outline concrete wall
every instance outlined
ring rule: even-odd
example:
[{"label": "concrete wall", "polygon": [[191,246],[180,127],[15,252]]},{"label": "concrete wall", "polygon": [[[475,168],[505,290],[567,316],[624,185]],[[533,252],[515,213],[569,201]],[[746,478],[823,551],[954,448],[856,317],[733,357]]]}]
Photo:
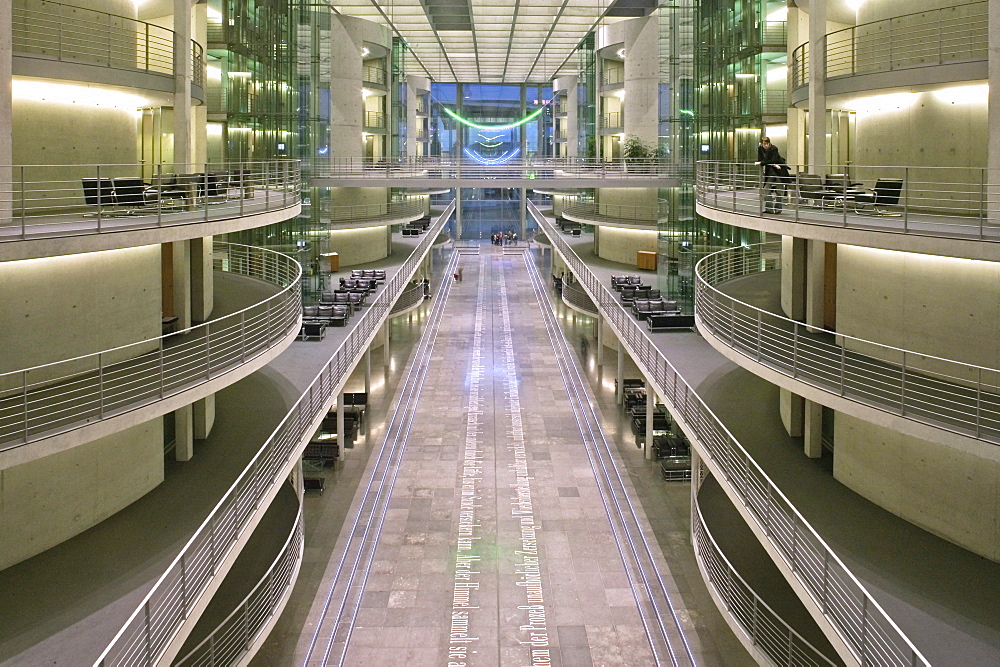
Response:
[{"label": "concrete wall", "polygon": [[[658,217],[658,190],[654,188],[599,188],[596,193],[596,198],[599,204],[608,208],[599,208],[601,213],[609,215],[617,215],[619,212],[637,220],[655,221]],[[636,207],[634,213],[630,213],[630,207]]]},{"label": "concrete wall", "polygon": [[838,412],[835,418],[835,437],[834,474],[836,479],[872,502],[928,531],[994,561],[1000,560],[1000,462],[907,436],[857,419]]},{"label": "concrete wall", "polygon": [[636,266],[637,251],[657,251],[657,231],[636,230],[610,227],[599,227],[599,256],[604,259]]},{"label": "concrete wall", "polygon": [[384,258],[388,255],[386,227],[374,227],[369,229],[351,230],[335,230],[330,232],[328,243],[329,252],[339,252],[341,268],[369,262]]},{"label": "concrete wall", "polygon": [[93,441],[64,452],[0,471],[0,569],[6,568],[63,542],[104,520],[150,491],[163,480],[163,437],[162,420],[158,418],[117,434]]},{"label": "concrete wall", "polygon": [[[157,337],[161,335],[161,270],[159,245],[138,248],[0,263],[0,351],[0,372],[13,370],[67,359]],[[126,358],[157,348],[154,344],[131,348],[116,356]],[[30,379],[37,381],[45,378],[45,372],[35,372]]]},{"label": "concrete wall", "polygon": [[630,27],[625,37],[625,78],[624,82],[626,94],[624,101],[625,120],[624,129],[626,136],[635,135],[650,146],[657,147],[659,122],[659,26],[658,15],[654,15],[628,20]]},{"label": "concrete wall", "polygon": [[[1000,299],[996,290],[1000,282],[1000,263],[960,259],[872,249],[840,245],[838,249],[837,272],[837,332],[922,353],[993,368],[1000,366]],[[924,368],[940,369],[934,361],[909,358],[908,362]],[[864,348],[868,346],[849,343],[850,348]],[[871,353],[885,356],[886,352],[866,350]]]},{"label": "concrete wall", "polygon": [[387,198],[387,188],[348,188],[329,188],[331,199],[329,215],[321,216],[330,220],[347,219],[355,219],[355,213],[349,210],[337,208],[345,206],[360,206],[386,204]]}]

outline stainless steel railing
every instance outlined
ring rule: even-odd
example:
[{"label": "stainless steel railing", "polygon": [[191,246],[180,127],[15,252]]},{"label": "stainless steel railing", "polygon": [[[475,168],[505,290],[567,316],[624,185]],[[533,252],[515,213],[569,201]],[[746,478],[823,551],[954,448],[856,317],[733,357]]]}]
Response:
[{"label": "stainless steel railing", "polygon": [[201,163],[187,167],[193,173],[175,173],[175,166],[142,164],[32,165],[0,166],[0,242],[94,234],[207,222],[284,209],[298,205],[301,196],[299,163],[293,160]]},{"label": "stainless steel railing", "polygon": [[424,201],[414,200],[385,202],[373,204],[367,204],[332,206],[325,204],[321,206],[320,211],[321,219],[333,222],[346,222],[350,221],[361,222],[383,218],[388,218],[402,220],[423,217],[425,209]]},{"label": "stainless steel railing", "polygon": [[296,519],[285,543],[264,575],[251,591],[221,623],[193,649],[173,663],[177,667],[193,667],[237,664],[273,617],[281,604],[290,594],[294,582],[293,577],[298,569],[304,549],[304,529],[301,503]]},{"label": "stainless steel railing", "polygon": [[608,112],[601,115],[601,129],[615,129],[624,127],[624,114],[623,110],[618,112]]},{"label": "stainless steel railing", "polygon": [[801,666],[832,666],[836,664],[806,640],[769,607],[735,569],[723,553],[706,526],[697,501],[697,493],[692,492],[692,531],[695,553],[707,582],[715,591],[725,606],[725,611],[735,620],[754,646],[768,657],[774,665]]},{"label": "stainless steel railing", "polygon": [[161,577],[95,663],[103,667],[113,665],[146,665],[158,662],[216,575],[220,566],[238,544],[241,536],[256,514],[265,510],[267,502],[299,457],[307,439],[312,435],[313,425],[328,409],[332,394],[345,380],[389,313],[395,300],[411,279],[455,208],[452,202],[396,273],[359,317],[358,322],[245,469]]},{"label": "stainless steel railing", "polygon": [[385,68],[367,65],[363,67],[363,82],[373,83],[381,85],[385,85],[387,80],[387,73]]},{"label": "stainless steel railing", "polygon": [[301,266],[289,256],[261,248],[216,242],[212,261],[215,269],[265,281],[279,289],[277,293],[253,305],[186,330],[74,358],[0,374],[0,450],[11,449],[113,417],[181,393],[235,369],[277,345],[299,327]]},{"label": "stainless steel railing", "polygon": [[[985,61],[988,56],[988,1],[975,2],[912,13],[850,27],[826,35],[826,75],[828,79],[960,62]],[[807,45],[803,44],[794,50],[792,56],[792,89],[808,84]]]},{"label": "stainless steel railing", "polygon": [[364,127],[368,128],[385,129],[386,127],[386,115],[384,112],[376,111],[365,111],[363,121]]},{"label": "stainless steel railing", "polygon": [[396,315],[412,309],[420,304],[425,300],[423,286],[422,284],[411,284],[404,289],[395,303],[391,311],[391,315]]},{"label": "stainless steel railing", "polygon": [[346,178],[354,179],[365,178],[377,179],[394,178],[522,178],[526,179],[545,178],[593,178],[638,179],[677,178],[690,171],[690,165],[679,165],[668,159],[646,158],[612,161],[584,158],[515,158],[501,164],[485,165],[474,160],[435,156],[431,157],[370,158],[361,157],[331,158],[314,161],[310,166],[313,177],[321,179]]},{"label": "stainless steel railing", "polygon": [[624,224],[641,225],[655,227],[658,221],[669,216],[669,203],[665,200],[660,200],[659,206],[647,206],[581,201],[565,203],[563,207],[563,215],[586,220],[591,220],[598,224],[609,219],[619,221]]},{"label": "stainless steel railing", "polygon": [[633,359],[668,404],[672,414],[679,419],[702,457],[713,465],[717,479],[732,490],[809,596],[815,608],[819,609],[861,664],[908,666],[929,664],[861,583],[798,511],[688,383],[680,375],[633,316],[621,306],[615,294],[603,284],[530,201],[529,210],[615,331]]},{"label": "stainless steel railing", "polygon": [[[827,168],[826,174],[809,174],[806,165],[789,164],[792,175],[786,182],[766,181],[760,167],[744,162],[699,161],[697,165],[696,200],[699,205],[718,210],[805,224],[899,234],[1000,242],[1000,170],[968,167],[836,165]],[[876,201],[884,216],[856,196],[862,193],[871,194],[880,179],[902,182],[896,199],[881,197]],[[773,213],[772,199],[780,203],[780,212]]]},{"label": "stainless steel railing", "polygon": [[[154,24],[87,8],[46,0],[35,9],[18,2],[12,9],[12,29],[13,51],[16,56],[30,56],[68,62],[93,64],[108,67],[143,70],[161,74],[173,75],[173,31]],[[192,80],[197,85],[204,85],[205,67],[203,47],[192,40]]]},{"label": "stainless steel railing", "polygon": [[597,315],[597,309],[584,289],[575,283],[568,284],[564,282],[561,291],[562,300],[567,304],[582,312],[593,315]]},{"label": "stainless steel railing", "polygon": [[696,312],[703,329],[727,346],[750,359],[786,376],[861,404],[995,444],[1000,444],[1000,370],[895,347],[813,327],[733,298],[718,288],[730,281],[766,271],[781,260],[781,243],[769,243],[720,251],[704,257],[696,266]]},{"label": "stainless steel railing", "polygon": [[610,67],[603,70],[601,77],[602,85],[605,86],[624,83],[624,67]]}]

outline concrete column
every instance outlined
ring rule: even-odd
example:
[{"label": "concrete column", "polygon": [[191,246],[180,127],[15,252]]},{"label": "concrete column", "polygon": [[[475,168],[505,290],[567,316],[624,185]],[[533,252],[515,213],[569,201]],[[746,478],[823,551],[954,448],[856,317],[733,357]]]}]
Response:
[{"label": "concrete column", "polygon": [[596,318],[596,338],[597,352],[596,361],[599,372],[603,366],[604,352],[604,318],[599,309]]},{"label": "concrete column", "polygon": [[189,164],[192,158],[191,124],[192,114],[191,92],[192,72],[192,47],[191,43],[193,30],[191,12],[191,0],[173,0],[173,28],[174,32],[173,51],[174,98],[173,119],[174,125],[173,150],[175,169],[177,173],[186,173],[191,171]]},{"label": "concrete column", "polygon": [[822,455],[822,415],[823,407],[821,404],[808,400],[804,400],[804,451],[807,457],[812,458],[820,458]]},{"label": "concrete column", "polygon": [[194,449],[194,415],[193,406],[189,404],[180,408],[173,413],[175,422],[175,460],[180,461],[187,461],[193,459]]},{"label": "concrete column", "polygon": [[338,460],[344,460],[347,443],[345,432],[344,403],[344,393],[340,392],[337,399],[336,418],[338,445]]},{"label": "concrete column", "polygon": [[807,243],[805,299],[805,323],[816,329],[822,329],[824,324],[825,267],[825,242],[810,239]]},{"label": "concrete column", "polygon": [[387,319],[384,324],[383,333],[383,349],[384,373],[386,382],[388,381],[388,377],[390,362],[390,319]]},{"label": "concrete column", "polygon": [[827,126],[825,85],[826,71],[826,50],[827,14],[825,2],[811,2],[809,6],[809,68],[810,72],[809,85],[809,139],[807,160],[810,171],[822,175],[827,172],[827,157],[826,140]]},{"label": "concrete column", "polygon": [[624,359],[625,351],[622,343],[619,339],[618,344],[617,364],[616,385],[616,403],[622,406],[623,402],[624,364]]},{"label": "concrete column", "polygon": [[788,236],[782,236],[781,305],[786,317],[800,321],[804,320],[806,309],[806,299],[805,295],[806,273],[807,240]]},{"label": "concrete column", "polygon": [[354,157],[363,154],[362,124],[363,100],[362,94],[363,66],[362,56],[364,23],[359,19],[331,13],[331,20],[329,45],[330,55],[329,78],[331,91],[330,116],[330,154],[337,157]]},{"label": "concrete column", "polygon": [[526,238],[527,232],[527,188],[520,188],[520,200],[521,200],[519,209],[520,215],[520,223],[519,240],[523,242]]},{"label": "concrete column", "polygon": [[462,208],[461,204],[462,200],[462,188],[456,188],[456,206],[455,210],[456,232],[456,239],[461,239],[462,233]]},{"label": "concrete column", "polygon": [[578,100],[579,80],[577,76],[564,76],[553,80],[553,92],[566,90],[566,107],[560,110],[567,112],[564,129],[566,136],[566,156],[572,158],[579,157]]},{"label": "concrete column", "polygon": [[645,143],[655,147],[658,142],[659,114],[659,16],[652,15],[641,18],[632,19],[625,37],[624,83],[625,97],[623,101],[624,117],[624,134],[635,135]]},{"label": "concrete column", "polygon": [[647,378],[645,385],[646,393],[646,418],[645,441],[644,446],[645,458],[648,460],[652,459],[653,420],[655,407],[655,392],[653,387]]},{"label": "concrete column", "polygon": [[371,389],[371,347],[369,346],[366,350],[363,357],[364,379],[364,390],[366,395],[370,395]]},{"label": "concrete column", "polygon": [[[12,183],[13,172],[10,166],[13,162],[12,149],[12,41],[12,2],[0,2],[0,188],[10,189],[7,184]],[[11,217],[12,207],[9,196],[0,197],[0,219]]]},{"label": "concrete column", "polygon": [[190,240],[191,288],[191,317],[194,322],[204,322],[209,320],[214,306],[214,274],[212,261],[213,237],[204,237]]},{"label": "concrete column", "polygon": [[779,388],[779,411],[783,426],[791,437],[802,437],[804,428],[804,417],[805,409],[804,398],[783,388]]},{"label": "concrete column", "polygon": [[192,318],[191,261],[191,241],[179,241],[171,243],[172,251],[172,266],[174,315],[178,317],[177,330],[183,330],[191,327]]},{"label": "concrete column", "polygon": [[215,394],[210,395],[193,403],[193,438],[201,440],[206,439],[209,435],[214,425],[216,410]]},{"label": "concrete column", "polygon": [[386,228],[386,256],[391,255],[392,245],[392,226],[387,224]]}]

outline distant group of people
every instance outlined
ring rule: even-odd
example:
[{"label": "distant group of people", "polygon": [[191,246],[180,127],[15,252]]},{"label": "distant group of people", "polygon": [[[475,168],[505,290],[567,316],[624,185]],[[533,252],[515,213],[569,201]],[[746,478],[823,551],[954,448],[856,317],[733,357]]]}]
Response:
[{"label": "distant group of people", "polygon": [[494,233],[491,237],[492,244],[498,246],[516,244],[518,239],[518,236],[516,232],[509,232],[507,233]]}]

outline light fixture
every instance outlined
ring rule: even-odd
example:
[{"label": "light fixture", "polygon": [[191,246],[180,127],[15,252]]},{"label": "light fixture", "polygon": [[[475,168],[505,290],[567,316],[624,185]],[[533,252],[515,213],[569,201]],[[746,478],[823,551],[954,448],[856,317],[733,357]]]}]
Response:
[{"label": "light fixture", "polygon": [[757,75],[752,73],[738,73],[734,76],[739,79],[755,79]]},{"label": "light fixture", "polygon": [[211,7],[207,7],[206,11],[208,20],[214,22],[222,22],[222,13],[218,10]]},{"label": "light fixture", "polygon": [[771,13],[766,16],[766,21],[771,22],[783,22],[787,21],[787,15],[788,11],[787,6],[783,6],[771,12]]},{"label": "light fixture", "polygon": [[497,125],[489,126],[476,124],[466,119],[447,108],[443,107],[444,111],[455,120],[469,127],[476,129],[488,131],[495,131],[513,128],[519,126],[532,120],[538,116],[544,111],[544,106],[538,109],[518,121],[504,125]]},{"label": "light fixture", "polygon": [[876,113],[900,109],[905,109],[915,104],[921,93],[899,92],[858,98],[844,104],[845,108],[860,113]]},{"label": "light fixture", "polygon": [[140,96],[115,90],[66,84],[14,79],[12,83],[12,97],[18,99],[75,104],[98,107],[121,108],[132,110],[148,105],[148,100]]},{"label": "light fixture", "polygon": [[951,87],[937,90],[932,92],[933,97],[940,102],[947,104],[973,104],[975,103],[988,104],[989,84],[979,84],[977,85],[971,85]]},{"label": "light fixture", "polygon": [[625,96],[626,91],[623,89],[620,90],[615,92],[615,96],[622,100],[626,97]]},{"label": "light fixture", "polygon": [[372,95],[372,91],[369,90],[365,88],[362,88],[361,92],[363,98],[367,98],[368,96]]},{"label": "light fixture", "polygon": [[367,47],[363,46],[361,50],[361,57],[363,58],[367,57],[370,53],[370,49]]},{"label": "light fixture", "polygon": [[247,71],[231,71],[227,73],[229,77],[247,78],[251,76],[251,72]]},{"label": "light fixture", "polygon": [[780,66],[768,70],[766,74],[766,80],[768,84],[772,83],[783,82],[787,80],[787,66]]},{"label": "light fixture", "polygon": [[846,3],[849,9],[850,9],[856,13],[860,8],[864,4],[865,0],[846,0]]},{"label": "light fixture", "polygon": [[221,80],[222,76],[222,71],[220,67],[213,65],[207,65],[206,69],[208,78],[212,80]]},{"label": "light fixture", "polygon": [[502,155],[497,158],[484,158],[476,153],[472,152],[467,148],[462,149],[466,155],[476,161],[480,164],[486,166],[495,166],[503,164],[509,161],[518,155],[520,151],[520,148],[516,148],[510,152],[505,151]]}]

